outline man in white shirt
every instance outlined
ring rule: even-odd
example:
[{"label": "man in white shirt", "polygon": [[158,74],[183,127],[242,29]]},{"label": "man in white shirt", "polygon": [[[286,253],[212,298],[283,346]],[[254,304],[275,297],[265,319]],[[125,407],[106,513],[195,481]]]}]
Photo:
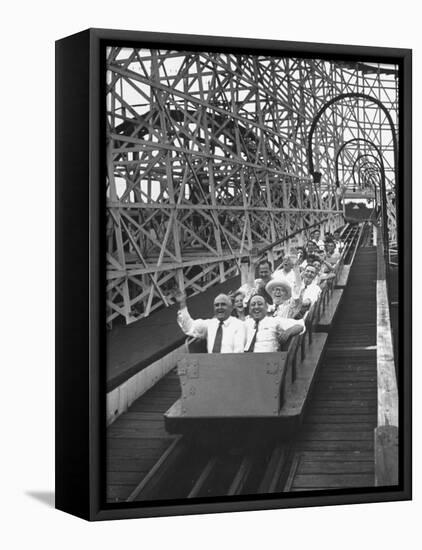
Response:
[{"label": "man in white shirt", "polygon": [[302,283],[300,295],[303,303],[310,301],[309,305],[313,305],[318,299],[321,293],[321,289],[315,281],[317,274],[317,268],[313,265],[309,264],[305,269],[302,275]]},{"label": "man in white shirt", "polygon": [[295,284],[296,280],[296,275],[293,269],[293,262],[290,256],[286,255],[283,259],[281,266],[281,269],[276,269],[273,273],[272,280],[275,280],[288,283],[292,289]]},{"label": "man in white shirt", "polygon": [[259,262],[258,267],[258,279],[255,279],[254,285],[257,293],[264,297],[267,303],[271,304],[272,300],[271,296],[265,291],[265,287],[267,283],[271,280],[272,272],[273,267],[269,260],[265,259]]},{"label": "man in white shirt", "polygon": [[305,314],[311,307],[317,301],[321,294],[321,289],[315,281],[317,274],[317,269],[313,264],[309,264],[305,269],[302,275],[302,283],[300,293],[301,304],[301,308],[297,315],[295,315],[295,319],[301,319]]},{"label": "man in white shirt", "polygon": [[300,265],[301,270],[304,271],[307,266],[307,265],[312,263],[312,259],[315,257],[319,257],[323,254],[317,245],[313,240],[311,240],[307,242],[306,247],[306,258]]},{"label": "man in white shirt", "polygon": [[340,232],[339,230],[335,230],[333,234],[333,238],[335,246],[335,249],[337,253],[341,254],[342,251],[344,247],[344,244],[341,238],[340,237]]},{"label": "man in white shirt", "polygon": [[[272,296],[273,306],[269,306],[268,311],[271,312],[273,317],[280,316],[278,317],[293,318],[300,307],[301,303],[300,297],[300,293],[302,282],[299,265],[290,258],[288,263],[290,268],[289,275],[291,275],[288,279],[278,276],[274,271],[273,278],[266,286],[266,291]],[[290,284],[288,281],[292,281]]]},{"label": "man in white shirt", "polygon": [[186,305],[186,296],[179,292],[176,296],[176,300],[179,305],[177,321],[183,332],[187,335],[202,339],[206,339],[208,353],[239,353],[243,352],[245,344],[245,327],[243,321],[231,316],[232,308],[232,302],[228,295],[222,294],[218,295],[214,301],[214,310],[215,316],[210,319],[192,319]]},{"label": "man in white shirt", "polygon": [[311,238],[321,253],[322,252],[324,251],[324,242],[321,238],[321,233],[319,229],[315,229],[315,230],[311,232]]},{"label": "man in white shirt", "polygon": [[271,280],[272,276],[272,265],[269,260],[265,259],[259,262],[257,268],[258,274],[258,278],[254,280],[253,286],[246,283],[239,288],[240,291],[244,292],[245,296],[245,302],[247,305],[247,309],[249,308],[250,300],[253,295],[258,294],[264,297],[267,303],[272,304],[272,297],[266,292],[265,287],[267,283]]},{"label": "man in white shirt", "polygon": [[297,320],[278,317],[271,317],[267,316],[268,305],[264,298],[258,294],[252,297],[250,304],[250,317],[245,321],[246,331],[246,341],[245,352],[277,352],[281,343],[286,342],[289,337],[301,333],[305,331],[305,326],[303,320]]},{"label": "man in white shirt", "polygon": [[316,269],[316,275],[314,279],[314,283],[322,289],[326,284],[328,280],[335,278],[335,274],[333,271],[329,271],[328,268],[324,271],[324,267],[326,267],[320,259],[316,258],[312,263],[313,267],[317,268]]},{"label": "man in white shirt", "polygon": [[339,262],[340,258],[340,254],[335,251],[336,246],[334,241],[329,241],[325,243],[326,253],[324,257],[323,262],[325,269],[323,267],[323,272],[330,272],[335,270]]},{"label": "man in white shirt", "polygon": [[288,283],[282,280],[273,280],[267,284],[266,289],[273,297],[273,305],[268,307],[268,312],[272,317],[294,318],[295,315],[300,308],[300,296],[298,289],[300,290],[300,282],[298,287],[295,286],[294,294],[292,289]]}]

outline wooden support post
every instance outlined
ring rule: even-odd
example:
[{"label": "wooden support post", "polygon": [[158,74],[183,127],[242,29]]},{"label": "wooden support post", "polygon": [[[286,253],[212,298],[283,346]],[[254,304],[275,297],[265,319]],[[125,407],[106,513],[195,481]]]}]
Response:
[{"label": "wooden support post", "polygon": [[396,486],[398,483],[398,466],[399,460],[398,451],[399,447],[398,436],[399,434],[397,426],[379,426],[374,431],[375,466],[375,486]]},{"label": "wooden support post", "polygon": [[377,232],[377,360],[378,413],[378,423],[375,433],[375,479],[376,485],[396,485],[398,481],[398,392],[395,369],[388,298],[386,282],[386,267],[384,261],[384,254],[382,238],[382,232]]}]

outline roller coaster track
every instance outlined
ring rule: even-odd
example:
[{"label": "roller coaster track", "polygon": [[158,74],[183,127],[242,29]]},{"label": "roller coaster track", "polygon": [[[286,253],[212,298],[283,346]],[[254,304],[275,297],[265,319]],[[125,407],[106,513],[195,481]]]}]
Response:
[{"label": "roller coaster track", "polygon": [[[171,499],[176,498],[195,498],[260,494],[265,493],[279,493],[290,490],[299,462],[298,454],[296,449],[298,434],[283,437],[280,433],[263,436],[262,431],[250,430],[249,433],[235,434],[230,431],[214,434],[206,433],[177,436],[151,469],[132,490],[126,501]],[[360,247],[368,246],[370,237],[369,224],[361,226],[353,225],[347,227],[344,235],[348,245],[344,260],[345,264],[352,264]]]}]

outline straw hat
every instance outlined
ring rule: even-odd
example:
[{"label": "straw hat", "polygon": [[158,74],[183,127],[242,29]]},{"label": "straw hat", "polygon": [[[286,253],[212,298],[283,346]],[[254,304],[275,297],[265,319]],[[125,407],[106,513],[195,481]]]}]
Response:
[{"label": "straw hat", "polygon": [[266,292],[271,295],[275,289],[276,288],[281,288],[285,290],[287,294],[287,298],[291,298],[292,292],[290,284],[285,281],[281,281],[276,279],[271,279],[267,284],[265,288]]}]

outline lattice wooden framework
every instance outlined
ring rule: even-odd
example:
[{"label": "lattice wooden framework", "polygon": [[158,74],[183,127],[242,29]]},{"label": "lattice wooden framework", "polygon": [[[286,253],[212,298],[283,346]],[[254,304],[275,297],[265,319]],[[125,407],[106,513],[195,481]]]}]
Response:
[{"label": "lattice wooden framework", "polygon": [[[107,50],[107,322],[124,319],[126,323],[147,316],[156,309],[173,303],[172,290],[177,285],[189,294],[196,294],[237,274],[243,257],[255,257],[261,249],[299,229],[318,223],[324,228],[334,229],[343,223],[342,208],[336,188],[333,160],[341,143],[353,136],[368,134],[386,151],[386,170],[392,186],[393,162],[385,121],[378,110],[350,101],[336,105],[322,117],[316,133],[315,164],[324,177],[318,186],[307,173],[306,140],[315,113],[327,100],[341,93],[357,90],[375,94],[395,113],[397,108],[397,92],[394,71],[372,67],[368,72],[357,65],[348,66],[325,61],[213,53],[164,51],[115,47]],[[352,154],[345,151],[341,164],[342,184],[349,185]]]}]

